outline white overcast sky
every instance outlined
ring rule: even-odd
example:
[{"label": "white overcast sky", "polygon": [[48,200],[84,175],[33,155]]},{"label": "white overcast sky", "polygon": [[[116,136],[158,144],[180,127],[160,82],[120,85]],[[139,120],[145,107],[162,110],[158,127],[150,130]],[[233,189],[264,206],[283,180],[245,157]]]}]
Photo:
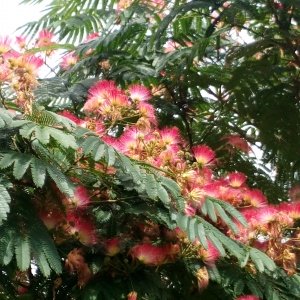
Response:
[{"label": "white overcast sky", "polygon": [[41,15],[41,10],[45,8],[46,4],[34,5],[25,4],[19,5],[22,0],[0,0],[0,36],[8,35],[12,37],[16,34],[16,29],[21,26],[28,22],[37,20]]}]

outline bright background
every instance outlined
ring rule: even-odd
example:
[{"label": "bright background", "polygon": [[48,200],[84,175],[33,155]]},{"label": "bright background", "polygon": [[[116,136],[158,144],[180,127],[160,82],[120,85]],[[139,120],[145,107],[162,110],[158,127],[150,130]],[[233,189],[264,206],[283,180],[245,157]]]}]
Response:
[{"label": "bright background", "polygon": [[8,35],[12,37],[17,35],[16,29],[21,26],[29,22],[33,21],[38,20],[41,15],[41,11],[46,8],[46,2],[42,4],[37,4],[33,5],[25,4],[20,5],[21,0],[0,0],[0,36]]}]

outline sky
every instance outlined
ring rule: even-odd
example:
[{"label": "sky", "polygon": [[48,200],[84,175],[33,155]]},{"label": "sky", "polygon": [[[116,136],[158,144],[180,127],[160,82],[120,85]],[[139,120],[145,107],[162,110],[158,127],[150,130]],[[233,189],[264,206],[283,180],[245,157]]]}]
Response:
[{"label": "sky", "polygon": [[20,5],[19,4],[23,0],[0,0],[0,36],[8,35],[12,37],[17,35],[16,30],[19,27],[27,23],[28,22],[38,20],[41,15],[41,10],[46,8],[46,4],[32,5],[28,4],[24,4]]},{"label": "sky", "polygon": [[[14,37],[22,35],[22,29],[17,31],[18,28],[27,23],[32,21],[36,21],[45,13],[41,12],[47,7],[47,5],[51,0],[44,0],[42,4],[20,4],[23,0],[0,0],[0,36],[10,36],[14,41]],[[40,69],[39,74],[40,77],[47,77],[53,75],[50,68],[46,66],[42,66]],[[55,55],[50,58],[48,58],[47,62],[53,69],[57,64],[59,56]]]}]

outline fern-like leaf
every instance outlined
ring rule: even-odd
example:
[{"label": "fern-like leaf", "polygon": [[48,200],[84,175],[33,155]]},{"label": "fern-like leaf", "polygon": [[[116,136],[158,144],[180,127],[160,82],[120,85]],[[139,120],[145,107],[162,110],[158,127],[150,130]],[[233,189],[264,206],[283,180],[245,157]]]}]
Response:
[{"label": "fern-like leaf", "polygon": [[15,240],[15,252],[17,264],[18,268],[22,271],[26,271],[29,268],[31,259],[30,250],[30,245],[28,236],[22,236],[18,235]]},{"label": "fern-like leaf", "polygon": [[54,243],[52,239],[49,235],[44,225],[38,220],[34,219],[30,225],[30,231],[29,236],[32,252],[33,250],[33,259],[35,259],[41,271],[46,278],[51,274],[51,269],[58,274],[62,272],[61,260]]},{"label": "fern-like leaf", "polygon": [[74,195],[74,186],[67,176],[65,176],[63,172],[56,167],[52,166],[48,165],[50,166],[47,166],[47,172],[52,180],[53,180],[61,192],[71,197]]},{"label": "fern-like leaf", "polygon": [[6,126],[10,126],[12,122],[12,118],[8,111],[5,109],[0,108],[0,128],[2,128]]},{"label": "fern-like leaf", "polygon": [[7,190],[5,186],[0,183],[0,224],[1,225],[3,221],[7,219],[7,215],[10,211],[10,207],[9,205],[11,201],[11,199],[10,195]]},{"label": "fern-like leaf", "polygon": [[36,158],[33,158],[31,162],[31,170],[32,178],[34,183],[37,187],[42,188],[44,184],[46,176],[46,169],[47,171],[46,165],[43,161]]}]

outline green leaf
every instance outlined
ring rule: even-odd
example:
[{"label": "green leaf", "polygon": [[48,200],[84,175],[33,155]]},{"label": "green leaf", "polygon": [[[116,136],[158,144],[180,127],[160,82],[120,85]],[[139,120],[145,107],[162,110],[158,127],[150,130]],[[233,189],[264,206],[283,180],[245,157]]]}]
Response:
[{"label": "green leaf", "polygon": [[49,127],[41,126],[37,126],[35,130],[35,136],[40,142],[41,143],[46,145],[47,144],[50,142],[50,132]]},{"label": "green leaf", "polygon": [[193,1],[181,5],[172,9],[170,13],[166,16],[160,24],[155,36],[154,39],[156,42],[156,46],[157,50],[160,47],[161,43],[161,38],[162,34],[166,31],[167,28],[174,18],[176,18],[179,14],[183,14],[194,9],[201,8],[208,8],[213,4],[209,1]]},{"label": "green leaf", "polygon": [[208,249],[208,245],[206,236],[204,227],[202,223],[197,223],[195,224],[196,228],[196,231],[200,242],[202,246],[206,249]]},{"label": "green leaf", "polygon": [[246,251],[243,245],[238,244],[237,242],[228,237],[211,224],[202,218],[198,216],[199,221],[203,224],[204,227],[206,232],[211,232],[220,242],[233,256],[237,257],[239,261],[243,260],[246,254]]},{"label": "green leaf", "polygon": [[100,144],[96,146],[95,146],[94,150],[93,148],[92,157],[93,157],[95,161],[98,161],[104,156],[105,152],[105,146],[104,144]]},{"label": "green leaf", "polygon": [[221,256],[226,256],[226,253],[224,247],[223,248],[222,244],[218,238],[218,237],[215,236],[212,232],[208,232],[207,237],[208,235],[209,240],[212,242],[219,252]]},{"label": "green leaf", "polygon": [[7,244],[6,243],[6,247],[3,258],[3,263],[4,265],[8,265],[11,261],[13,259],[14,251],[13,247],[14,245],[14,238],[11,234],[11,236]]},{"label": "green leaf", "polygon": [[71,197],[74,195],[74,186],[68,177],[67,177],[57,168],[53,166],[47,166],[47,171],[49,175],[53,180],[54,181],[61,192]]},{"label": "green leaf", "polygon": [[75,46],[72,44],[58,44],[57,43],[47,46],[35,48],[32,48],[26,51],[26,53],[39,53],[45,51],[49,51],[63,49],[73,51],[71,50],[75,50]]},{"label": "green leaf", "polygon": [[214,203],[214,206],[217,211],[218,214],[222,221],[236,234],[238,234],[239,231],[237,227],[228,216],[225,212],[223,208],[217,203]]},{"label": "green leaf", "polygon": [[186,216],[182,214],[179,214],[175,215],[175,216],[177,224],[182,230],[187,231],[188,226],[188,222],[189,218]]},{"label": "green leaf", "polygon": [[50,134],[52,138],[56,140],[59,144],[66,148],[71,148],[76,150],[78,147],[77,143],[74,136],[63,131],[58,129],[49,127],[48,129]]},{"label": "green leaf", "polygon": [[40,270],[45,277],[49,277],[51,274],[51,269],[49,264],[44,254],[44,253],[37,251],[33,247],[33,254],[37,264]]},{"label": "green leaf", "polygon": [[259,272],[264,272],[265,269],[264,264],[259,254],[258,250],[257,250],[253,248],[251,248],[249,253],[250,257],[255,265]]},{"label": "green leaf", "polygon": [[17,265],[18,267],[21,271],[25,271],[29,268],[30,264],[31,257],[30,254],[30,245],[29,240],[27,236],[21,237],[23,236],[18,235],[15,240],[15,250]]},{"label": "green leaf", "polygon": [[161,184],[157,184],[157,189],[158,197],[165,205],[169,206],[170,202],[169,194],[168,193],[165,189]]},{"label": "green leaf", "polygon": [[196,230],[197,220],[194,218],[190,218],[188,219],[187,230],[188,236],[191,241],[195,241],[197,238],[197,234],[198,232]]},{"label": "green leaf", "polygon": [[249,253],[250,257],[257,268],[260,272],[263,272],[265,268],[266,268],[271,271],[273,271],[276,269],[276,265],[274,261],[268,256],[264,253],[255,248],[251,248]]},{"label": "green leaf", "polygon": [[46,165],[43,161],[36,158],[33,158],[31,162],[31,170],[32,178],[34,183],[37,187],[42,188],[45,182],[46,174],[46,169],[47,171]]},{"label": "green leaf", "polygon": [[23,177],[27,170],[30,164],[32,159],[32,155],[24,154],[19,154],[14,161],[13,174],[15,178],[19,180]]},{"label": "green leaf", "polygon": [[16,157],[17,157],[16,153],[12,152],[8,152],[10,153],[5,153],[1,159],[0,162],[0,169],[5,169],[12,165],[13,164]]},{"label": "green leaf", "polygon": [[7,219],[7,215],[10,211],[10,207],[9,205],[11,201],[11,198],[5,186],[3,186],[0,182],[0,225],[1,225],[3,221]]},{"label": "green leaf", "polygon": [[234,285],[234,292],[237,296],[238,295],[242,294],[243,290],[244,290],[245,284],[243,280],[238,280]]},{"label": "green leaf", "polygon": [[244,227],[248,227],[247,221],[246,221],[244,217],[235,207],[230,204],[220,200],[212,197],[208,197],[209,199],[215,203],[219,204],[221,207],[235,219],[239,221]]},{"label": "green leaf", "polygon": [[27,123],[21,127],[19,131],[20,135],[24,138],[29,139],[31,138],[37,126],[35,123]]},{"label": "green leaf", "polygon": [[110,146],[108,146],[106,150],[105,157],[108,166],[113,166],[115,162],[116,158],[116,153],[114,149]]},{"label": "green leaf", "polygon": [[87,156],[92,153],[93,150],[94,152],[94,149],[99,147],[99,146],[103,144],[100,140],[100,139],[94,136],[88,136],[81,145],[82,149],[83,149],[83,153]]},{"label": "green leaf", "polygon": [[6,126],[10,126],[12,122],[12,118],[9,112],[8,111],[8,110],[0,108],[0,128],[2,128]]},{"label": "green leaf", "polygon": [[14,233],[11,229],[4,225],[0,227],[0,263],[3,265],[9,263],[8,259],[10,258],[10,260],[12,259],[13,255],[13,245],[12,243],[14,239]]},{"label": "green leaf", "polygon": [[50,237],[48,232],[44,225],[39,220],[34,217],[32,221],[29,225],[30,232],[29,236],[32,252],[33,250],[33,257],[36,261],[44,276],[47,277],[51,275],[51,269],[55,271],[58,274],[62,272],[61,258],[60,257],[57,250],[52,238]]},{"label": "green leaf", "polygon": [[181,194],[181,191],[179,185],[173,180],[167,177],[161,176],[159,177],[159,181],[164,188],[173,196],[176,202],[179,211],[183,211],[185,206],[185,201]]},{"label": "green leaf", "polygon": [[214,204],[209,200],[211,199],[206,199],[206,205],[209,218],[214,222],[217,222],[217,216],[215,212]]},{"label": "green leaf", "polygon": [[145,183],[146,191],[149,197],[149,198],[154,199],[158,196],[157,184],[155,178],[153,174],[146,174]]}]

